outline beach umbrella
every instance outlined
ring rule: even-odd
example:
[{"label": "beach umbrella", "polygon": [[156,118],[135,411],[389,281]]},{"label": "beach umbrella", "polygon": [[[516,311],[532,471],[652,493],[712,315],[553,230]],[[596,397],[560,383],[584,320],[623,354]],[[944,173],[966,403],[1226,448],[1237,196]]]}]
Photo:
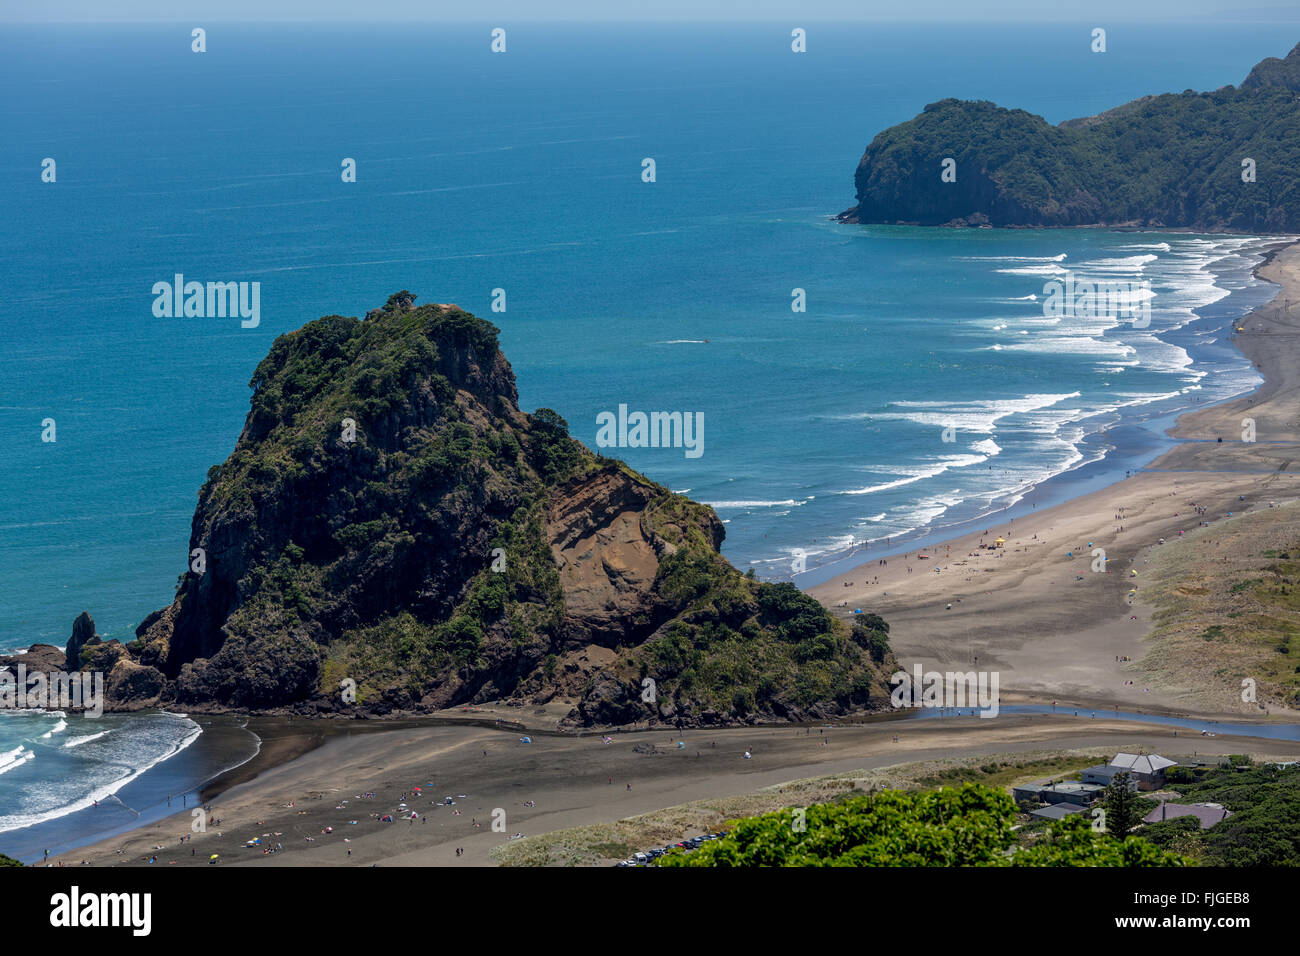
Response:
[{"label": "beach umbrella", "polygon": [[210,860],[215,860],[219,858],[219,854],[214,854],[210,855]]}]

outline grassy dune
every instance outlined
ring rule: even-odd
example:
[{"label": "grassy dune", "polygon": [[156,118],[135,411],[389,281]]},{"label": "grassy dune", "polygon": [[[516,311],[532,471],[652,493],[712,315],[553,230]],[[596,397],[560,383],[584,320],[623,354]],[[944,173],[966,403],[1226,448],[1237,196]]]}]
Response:
[{"label": "grassy dune", "polygon": [[[1195,693],[1200,700],[1221,711],[1257,714],[1300,708],[1300,646],[1291,640],[1300,630],[1300,502],[1293,502],[1215,523],[1152,549],[1139,596],[1156,608],[1150,651],[1140,664],[1154,682]],[[1243,681],[1254,679],[1256,702],[1242,701]]]}]

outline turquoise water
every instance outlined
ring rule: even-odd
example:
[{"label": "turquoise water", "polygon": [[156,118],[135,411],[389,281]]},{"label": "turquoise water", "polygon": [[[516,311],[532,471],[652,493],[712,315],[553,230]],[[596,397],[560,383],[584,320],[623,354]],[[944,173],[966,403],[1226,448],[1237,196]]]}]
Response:
[{"label": "turquoise water", "polygon": [[[1096,112],[1144,94],[1238,83],[1257,60],[1289,49],[1267,26],[1112,29],[1107,55],[1088,53],[1088,26],[809,26],[809,53],[791,54],[788,27],[511,27],[507,54],[490,54],[487,27],[210,27],[206,55],[189,52],[189,27],[21,27],[0,31],[0,203],[0,594],[0,649],[66,641],[75,615],[88,609],[104,636],[128,639],[145,614],[168,603],[185,562],[191,512],[208,468],[228,456],[244,423],[250,375],[275,336],[326,313],[362,314],[402,287],[428,302],[454,302],[497,323],[526,408],[555,407],[579,439],[594,446],[598,413],[618,409],[704,413],[704,454],[689,459],[680,448],[610,450],[653,478],[716,507],[728,530],[725,554],[766,577],[788,577],[798,550],[814,568],[856,545],[974,516],[1020,497],[1034,482],[1105,453],[1104,429],[1125,415],[1152,414],[1249,389],[1256,379],[1222,334],[1227,318],[1272,294],[1248,275],[1266,244],[1247,238],[1070,231],[961,231],[836,225],[827,218],[853,204],[853,169],[872,135],[942,97],[987,98],[1059,120]],[[1042,284],[1066,272],[1153,283],[1152,325],[1045,320]],[[178,272],[193,280],[261,282],[261,325],[248,330],[231,318],[155,318],[151,288]],[[183,726],[125,764],[137,770],[183,739]],[[40,182],[40,161],[57,160],[57,183]],[[342,158],[357,160],[357,182],[340,182]],[[491,311],[493,289],[506,289],[507,312]],[[43,419],[56,420],[57,442],[41,442]],[[641,181],[643,158],[656,160],[656,183]],[[805,290],[807,312],[791,311],[792,289]],[[39,739],[36,725],[11,730],[15,740]]]}]

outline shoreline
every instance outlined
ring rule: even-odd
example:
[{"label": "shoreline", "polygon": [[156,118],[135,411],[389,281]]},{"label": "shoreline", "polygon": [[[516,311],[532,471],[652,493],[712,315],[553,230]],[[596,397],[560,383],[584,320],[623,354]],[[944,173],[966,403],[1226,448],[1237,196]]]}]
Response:
[{"label": "shoreline", "polygon": [[[876,555],[805,589],[843,619],[858,607],[881,614],[892,625],[891,640],[899,658],[934,665],[1000,667],[1005,691],[1037,702],[1090,696],[1102,703],[1202,713],[1224,708],[1221,688],[1139,686],[1153,609],[1141,603],[1141,575],[1153,550],[1201,525],[1265,508],[1300,493],[1288,450],[1300,442],[1300,316],[1290,316],[1289,306],[1300,298],[1300,241],[1272,249],[1254,269],[1255,276],[1278,286],[1272,298],[1232,321],[1234,345],[1263,377],[1258,388],[1207,407],[1182,411],[1165,431],[1171,445],[1141,469],[1045,508],[1011,508],[976,521],[977,529],[909,543],[897,553]],[[1107,574],[1093,574],[1086,558],[1098,548],[1105,550]],[[1256,441],[1243,441],[1243,417],[1256,421]],[[1007,539],[1003,549],[986,550],[998,536]],[[958,646],[941,635],[961,633]]]},{"label": "shoreline", "polygon": [[[1179,418],[1261,391],[1268,381],[1260,374],[1257,382],[1205,406],[1185,392],[1180,399],[1167,398],[1157,402],[1095,413],[1079,423],[1111,415],[1115,421],[1083,434],[1076,446],[1083,460],[991,500],[980,514],[974,514],[976,497],[959,500],[932,521],[898,534],[868,538],[845,551],[829,552],[826,561],[794,575],[771,580],[790,580],[807,592],[866,563],[938,544],[945,544],[991,522],[1026,515],[1042,507],[1055,507],[1119,482],[1130,473],[1148,467],[1181,442],[1172,434]],[[1191,368],[1211,357],[1197,352],[1214,349],[1216,343],[1179,342],[1188,330],[1212,321],[1236,323],[1257,310],[1268,305],[1283,292],[1278,283],[1270,299],[1232,311],[1223,308],[1240,290],[1234,290],[1199,309],[1226,311],[1226,317],[1214,319],[1197,311],[1194,319],[1168,331],[1162,340],[1184,348],[1193,360]],[[1260,274],[1279,253],[1300,243],[1300,238],[1259,236],[1255,234],[1198,233],[1188,230],[1144,228],[1124,231],[1161,234],[1183,232],[1201,236],[1225,235],[1258,238],[1264,243],[1275,243],[1251,270],[1252,277],[1267,284],[1270,280]],[[1249,360],[1234,343],[1227,347],[1238,357]],[[1217,282],[1225,276],[1208,267]]]},{"label": "shoreline", "polygon": [[[532,745],[520,745],[514,732],[471,726],[391,726],[378,733],[336,736],[313,750],[226,791],[212,803],[211,817],[222,822],[189,836],[188,820],[169,818],[50,859],[52,865],[135,866],[204,866],[214,852],[222,866],[494,866],[496,852],[517,838],[618,821],[699,800],[725,800],[815,777],[892,767],[916,760],[949,760],[1054,749],[1097,748],[1112,752],[1137,750],[1211,758],[1246,752],[1276,760],[1300,757],[1300,740],[1245,736],[1208,738],[1173,727],[1082,715],[1007,714],[991,721],[951,716],[828,727],[746,727],[669,734],[663,729],[616,734],[608,745],[599,737],[537,737]],[[490,822],[502,815],[504,828],[494,832]]]},{"label": "shoreline", "polygon": [[[350,788],[325,785],[322,781],[355,784],[365,791],[393,785],[389,756],[394,747],[403,754],[402,768],[409,769],[408,757],[422,764],[434,755],[489,747],[493,758],[503,751],[523,752],[515,742],[520,728],[481,719],[407,717],[378,721],[329,721],[330,727],[310,726],[321,721],[252,716],[249,724],[270,743],[256,755],[190,791],[223,822],[219,833],[227,835],[232,827],[259,827],[279,811],[294,810],[301,800],[315,801]],[[1005,697],[1000,720],[986,721],[946,710],[902,710],[863,715],[827,724],[775,724],[680,731],[669,727],[608,729],[617,742],[634,754],[661,756],[674,753],[665,738],[712,742],[733,737],[769,743],[789,738],[821,739],[824,734],[856,735],[878,742],[942,733],[951,749],[945,757],[999,754],[1005,744],[1024,740],[1027,728],[1033,728],[1032,739],[1057,746],[1081,734],[1120,733],[1127,739],[1154,737],[1223,753],[1238,752],[1247,744],[1261,752],[1300,755],[1300,734],[1275,735],[1280,722],[1243,720],[1239,713],[1194,714],[1159,710],[1115,712],[1110,704],[1083,699],[1064,701],[1052,712],[1025,709],[1013,694]],[[192,808],[180,808],[115,832],[97,834],[62,848],[49,858],[52,865],[73,865],[85,859],[93,865],[135,865],[144,862],[127,854],[163,848],[190,829]],[[602,734],[545,734],[545,727],[526,728],[536,739],[581,762],[603,752]],[[708,775],[690,782],[706,795],[712,792]],[[732,758],[759,744],[747,743],[726,751]],[[1189,732],[1197,726],[1213,730],[1208,738]],[[333,776],[345,771],[359,775],[344,781]],[[308,815],[317,815],[322,808],[309,803]],[[1036,729],[1045,725],[1053,729],[1049,738]],[[727,795],[740,796],[749,791],[731,789]],[[496,708],[489,706],[479,710],[490,715]],[[481,858],[468,865],[490,865]],[[295,791],[300,796],[277,803]],[[374,772],[385,778],[376,786]],[[875,759],[873,766],[890,766]]]}]

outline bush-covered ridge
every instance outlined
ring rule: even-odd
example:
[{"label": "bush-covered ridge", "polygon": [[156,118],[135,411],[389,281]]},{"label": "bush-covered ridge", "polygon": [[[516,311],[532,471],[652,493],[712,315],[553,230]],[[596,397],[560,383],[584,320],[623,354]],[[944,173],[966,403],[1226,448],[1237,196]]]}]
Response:
[{"label": "bush-covered ridge", "polygon": [[[1269,58],[1256,67],[1241,87],[1145,97],[1097,116],[1053,125],[1023,110],[1001,108],[990,102],[947,99],[927,106],[919,116],[879,133],[867,148],[855,174],[858,205],[840,215],[847,222],[937,225],[1052,226],[1115,225],[1278,233],[1300,232],[1300,113],[1296,108],[1300,84],[1299,44],[1284,60]],[[956,160],[956,182],[941,182],[940,163],[945,157]],[[1255,162],[1255,182],[1242,182],[1244,159]]]},{"label": "bush-covered ridge", "polygon": [[[96,665],[109,669],[108,695],[119,708],[174,702],[190,707],[349,712],[427,711],[494,699],[572,704],[569,720],[589,725],[651,720],[693,724],[830,716],[884,704],[890,661],[886,624],[875,617],[850,629],[792,586],[763,584],[741,574],[718,553],[724,531],[715,514],[572,440],[564,420],[552,410],[519,411],[514,378],[492,325],[453,306],[417,306],[405,290],[362,320],[333,314],[278,338],[253,375],[250,413],[233,454],[210,472],[200,493],[188,546],[193,568],[180,576],[174,603],[145,619],[133,644],[97,647]],[[355,682],[355,704],[341,692]]]}]

